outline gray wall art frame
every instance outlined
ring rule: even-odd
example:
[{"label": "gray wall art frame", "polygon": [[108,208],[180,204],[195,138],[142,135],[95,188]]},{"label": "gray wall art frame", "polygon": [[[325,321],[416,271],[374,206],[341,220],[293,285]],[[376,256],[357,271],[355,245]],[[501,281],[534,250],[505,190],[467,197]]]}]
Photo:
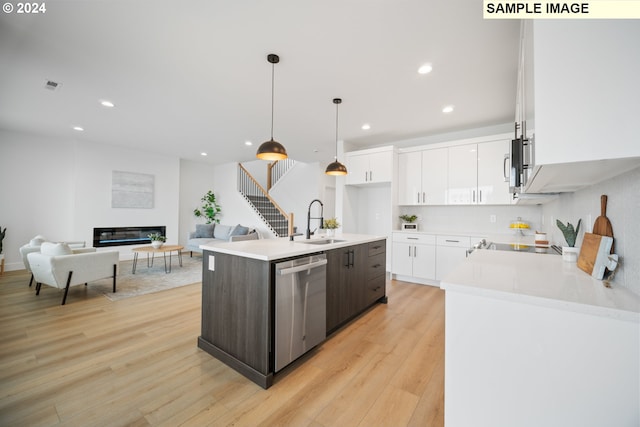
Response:
[{"label": "gray wall art frame", "polygon": [[155,179],[154,175],[131,172],[117,171],[112,171],[112,208],[139,208],[150,209],[154,207],[154,183]]}]

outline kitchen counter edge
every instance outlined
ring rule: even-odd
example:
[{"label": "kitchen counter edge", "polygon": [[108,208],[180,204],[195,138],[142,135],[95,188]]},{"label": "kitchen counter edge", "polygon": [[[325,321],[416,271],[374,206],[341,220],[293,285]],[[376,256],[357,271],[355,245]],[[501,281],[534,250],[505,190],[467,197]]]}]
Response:
[{"label": "kitchen counter edge", "polygon": [[468,294],[536,305],[640,323],[640,297],[622,286],[605,287],[602,281],[596,280],[578,268],[575,263],[565,263],[560,256],[543,254],[488,251],[475,251],[458,268],[443,279],[440,284],[441,290],[463,292]]},{"label": "kitchen counter edge", "polygon": [[330,237],[326,236],[313,237],[312,241],[331,239],[339,240],[338,242],[325,244],[316,244],[306,243],[304,238],[300,236],[291,242],[288,237],[269,239],[264,239],[221,243],[213,245],[201,245],[200,248],[204,250],[260,260],[267,261],[272,261],[315,253],[381,240],[387,240],[387,236],[368,235],[356,234],[343,234]]}]

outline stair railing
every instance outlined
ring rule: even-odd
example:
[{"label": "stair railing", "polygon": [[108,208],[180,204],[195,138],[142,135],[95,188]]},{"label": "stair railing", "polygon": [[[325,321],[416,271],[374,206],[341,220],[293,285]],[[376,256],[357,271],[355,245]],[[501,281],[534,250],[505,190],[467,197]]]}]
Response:
[{"label": "stair railing", "polygon": [[271,189],[288,170],[295,164],[294,160],[288,158],[283,160],[277,160],[271,163],[267,164],[267,192],[271,190]]},{"label": "stair railing", "polygon": [[[238,164],[240,172],[238,175],[238,190],[260,215],[275,234],[279,236],[287,236],[289,233],[289,219],[294,214],[289,215],[282,209],[268,193],[243,166],[242,164]],[[251,200],[251,196],[258,197],[265,197],[269,202],[268,206],[261,206],[259,209]],[[277,214],[278,218],[273,224],[266,218],[271,216],[271,214]]]}]

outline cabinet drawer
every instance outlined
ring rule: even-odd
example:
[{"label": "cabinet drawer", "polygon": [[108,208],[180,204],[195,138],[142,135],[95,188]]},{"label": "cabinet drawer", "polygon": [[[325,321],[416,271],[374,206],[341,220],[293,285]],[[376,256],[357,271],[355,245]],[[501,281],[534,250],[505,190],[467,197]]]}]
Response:
[{"label": "cabinet drawer", "polygon": [[401,242],[413,244],[417,243],[435,245],[436,243],[436,236],[427,234],[415,233],[393,233],[393,242]]},{"label": "cabinet drawer", "polygon": [[458,247],[471,248],[471,241],[470,237],[466,236],[444,236],[437,235],[437,246],[447,246]]},{"label": "cabinet drawer", "polygon": [[380,276],[376,278],[368,281],[366,285],[365,293],[364,298],[365,296],[366,306],[385,296],[386,289],[385,288],[386,284],[386,280],[385,276]]},{"label": "cabinet drawer", "polygon": [[386,242],[383,240],[378,241],[372,242],[368,244],[368,256],[372,256],[377,255],[383,253],[385,253],[386,249]]},{"label": "cabinet drawer", "polygon": [[378,276],[385,274],[386,270],[386,261],[385,252],[368,258],[367,271],[367,279],[371,279]]}]

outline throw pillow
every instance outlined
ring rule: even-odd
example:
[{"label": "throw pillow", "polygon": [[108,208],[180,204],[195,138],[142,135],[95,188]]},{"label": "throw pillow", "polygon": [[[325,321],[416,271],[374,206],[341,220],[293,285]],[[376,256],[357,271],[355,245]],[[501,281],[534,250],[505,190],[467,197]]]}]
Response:
[{"label": "throw pillow", "polygon": [[31,239],[31,240],[29,244],[30,246],[35,247],[41,246],[43,242],[47,241],[46,240],[42,235],[38,235]]},{"label": "throw pillow", "polygon": [[229,237],[237,235],[247,235],[249,230],[250,229],[239,224],[238,224],[232,228],[229,234]]},{"label": "throw pillow", "polygon": [[43,242],[41,246],[41,253],[45,255],[54,256],[65,255],[69,255],[73,253],[70,247],[65,243]]},{"label": "throw pillow", "polygon": [[196,228],[194,238],[213,238],[214,236],[214,232],[215,224],[196,224]]},{"label": "throw pillow", "polygon": [[228,240],[229,238],[229,234],[231,230],[231,226],[225,225],[217,225],[214,230],[214,238],[224,240]]}]

